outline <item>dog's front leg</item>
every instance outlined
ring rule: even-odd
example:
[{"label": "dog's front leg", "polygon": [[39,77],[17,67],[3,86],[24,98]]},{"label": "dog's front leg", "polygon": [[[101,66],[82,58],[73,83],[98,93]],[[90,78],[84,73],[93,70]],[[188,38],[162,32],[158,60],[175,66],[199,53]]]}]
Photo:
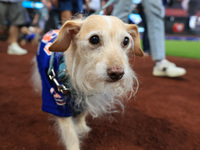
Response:
[{"label": "dog's front leg", "polygon": [[91,128],[87,126],[86,121],[86,117],[88,113],[86,110],[85,112],[83,112],[75,118],[74,119],[75,126],[77,133],[81,136],[87,136],[87,135],[91,130]]},{"label": "dog's front leg", "polygon": [[80,150],[79,141],[79,139],[74,126],[74,121],[73,123],[72,117],[69,117],[65,118],[59,118],[57,119],[60,131],[60,134],[63,142],[67,150]]}]

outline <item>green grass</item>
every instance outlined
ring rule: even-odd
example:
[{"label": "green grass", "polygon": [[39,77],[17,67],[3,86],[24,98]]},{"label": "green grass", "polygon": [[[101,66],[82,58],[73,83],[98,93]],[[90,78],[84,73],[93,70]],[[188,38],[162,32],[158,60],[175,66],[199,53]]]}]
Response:
[{"label": "green grass", "polygon": [[200,41],[181,41],[171,40],[167,40],[165,41],[166,49],[166,55],[169,56],[173,56],[182,57],[191,58],[200,59]]}]

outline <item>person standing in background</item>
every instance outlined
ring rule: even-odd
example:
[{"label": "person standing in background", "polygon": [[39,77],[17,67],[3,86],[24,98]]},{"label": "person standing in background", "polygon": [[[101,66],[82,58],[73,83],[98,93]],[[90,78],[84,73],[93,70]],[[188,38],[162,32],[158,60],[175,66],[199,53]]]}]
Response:
[{"label": "person standing in background", "polygon": [[[82,14],[83,10],[83,0],[52,0],[51,2],[51,6],[49,10],[49,18],[47,22],[46,21],[45,29],[45,33],[52,29],[60,29],[63,24],[68,20],[71,20],[74,15],[78,14],[78,15]],[[77,15],[76,17],[78,17]]]},{"label": "person standing in background", "polygon": [[43,36],[45,28],[45,25],[47,21],[49,18],[49,13],[47,0],[41,0],[42,4],[43,2],[44,7],[41,8],[36,10],[35,16],[34,17],[32,21],[32,25],[37,28],[37,33],[39,37],[37,38],[40,39],[41,39],[42,35]]},{"label": "person standing in background", "polygon": [[0,0],[0,25],[2,25],[7,24],[9,27],[9,31],[8,42],[9,44],[7,52],[11,55],[22,55],[27,54],[27,50],[24,49],[19,46],[18,42],[19,34],[19,30],[20,26],[27,25],[30,20],[30,19],[26,10],[22,5],[22,0]]},{"label": "person standing in background", "polygon": [[133,8],[133,4],[132,0],[124,0],[126,1],[122,0],[115,0],[114,4],[114,8],[112,12],[112,15],[117,17],[123,21],[123,22],[127,23],[129,22],[128,17],[128,15],[132,12],[134,7]]},{"label": "person standing in background", "polygon": [[78,13],[82,13],[83,9],[82,11],[83,4],[83,0],[59,0],[58,8],[60,12],[61,22],[62,25],[63,23],[64,25],[65,21],[73,19],[72,18],[72,16]]},{"label": "person standing in background", "polygon": [[[169,61],[166,59],[165,48],[165,38],[164,19],[165,13],[164,9],[163,2],[162,0],[143,0],[142,3],[144,9],[144,13],[146,17],[146,21],[148,30],[147,29],[149,41],[152,59],[154,61],[154,65],[152,74],[155,76],[172,77],[177,77],[182,76],[186,74],[186,70],[184,68],[178,67],[173,63]],[[133,9],[132,4],[132,0],[125,0],[127,1],[120,0],[116,0],[114,4],[114,9],[112,15],[116,16],[117,17],[126,23],[128,23],[128,16]]]}]

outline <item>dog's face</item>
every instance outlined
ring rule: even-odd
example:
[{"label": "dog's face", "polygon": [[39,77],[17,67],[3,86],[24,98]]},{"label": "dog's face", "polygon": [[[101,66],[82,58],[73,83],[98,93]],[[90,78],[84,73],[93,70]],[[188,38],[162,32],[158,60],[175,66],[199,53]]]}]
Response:
[{"label": "dog's face", "polygon": [[59,35],[56,41],[50,46],[49,50],[54,52],[58,51],[62,52],[66,51],[67,54],[70,54],[70,58],[71,62],[71,69],[69,65],[66,66],[74,73],[71,74],[72,78],[76,78],[76,82],[80,82],[79,88],[87,87],[87,89],[91,88],[92,89],[99,88],[97,83],[101,82],[108,84],[113,84],[125,82],[123,85],[124,87],[129,81],[131,85],[134,74],[129,64],[128,55],[130,53],[139,56],[143,56],[143,52],[140,47],[140,40],[138,30],[136,25],[129,25],[124,23],[116,17],[108,16],[99,16],[93,15],[84,20],[80,20],[68,21],[64,24],[60,31]]}]

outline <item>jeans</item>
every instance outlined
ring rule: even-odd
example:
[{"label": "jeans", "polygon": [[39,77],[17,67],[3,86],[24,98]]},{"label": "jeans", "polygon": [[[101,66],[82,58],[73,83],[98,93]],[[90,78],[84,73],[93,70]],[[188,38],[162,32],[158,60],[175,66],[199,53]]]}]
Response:
[{"label": "jeans", "polygon": [[148,29],[148,34],[150,45],[151,52],[152,58],[154,61],[157,60],[161,60],[165,58],[166,57],[165,52],[165,38],[164,19],[164,7],[162,4],[162,0],[143,0],[142,3],[144,8],[144,12],[146,16],[147,27]]}]

